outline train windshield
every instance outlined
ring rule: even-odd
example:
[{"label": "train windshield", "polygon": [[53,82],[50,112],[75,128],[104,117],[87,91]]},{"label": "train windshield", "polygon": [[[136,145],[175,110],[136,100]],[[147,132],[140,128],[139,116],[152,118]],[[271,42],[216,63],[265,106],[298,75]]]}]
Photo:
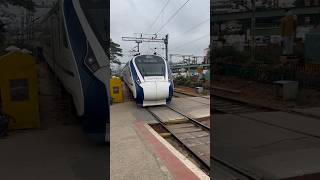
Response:
[{"label": "train windshield", "polygon": [[109,22],[109,3],[105,0],[80,0],[81,5],[87,19],[91,27],[100,43],[102,44],[106,51],[108,47],[108,46]]},{"label": "train windshield", "polygon": [[142,76],[165,76],[165,73],[166,71],[164,59],[160,58],[162,57],[147,55],[144,55],[136,57],[135,61],[136,65]]}]

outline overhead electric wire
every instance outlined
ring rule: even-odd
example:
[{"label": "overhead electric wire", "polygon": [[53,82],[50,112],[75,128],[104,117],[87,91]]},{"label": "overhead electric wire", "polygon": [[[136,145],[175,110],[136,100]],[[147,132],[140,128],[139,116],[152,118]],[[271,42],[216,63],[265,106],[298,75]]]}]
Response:
[{"label": "overhead electric wire", "polygon": [[180,11],[190,0],[187,0],[173,15],[160,27],[156,34],[158,33],[171,21]]},{"label": "overhead electric wire", "polygon": [[204,21],[203,21],[198,24],[194,26],[193,26],[184,32],[176,36],[173,37],[175,38],[180,37],[185,34],[195,29],[196,29],[205,23],[210,20],[210,17],[208,18]]},{"label": "overhead electric wire", "polygon": [[178,49],[187,45],[198,41],[208,36],[210,36],[210,34],[206,34],[206,35],[200,37],[188,42],[183,44],[179,46],[177,46],[171,49],[174,50]]},{"label": "overhead electric wire", "polygon": [[203,21],[200,23],[192,27],[186,31],[181,34],[185,34],[199,27],[203,24],[210,20],[210,18],[206,19],[205,21]]},{"label": "overhead electric wire", "polygon": [[148,30],[152,28],[155,23],[156,23],[160,16],[164,11],[165,9],[168,5],[170,1],[171,0],[167,0],[167,1],[159,13],[156,18],[153,22],[147,29]]}]

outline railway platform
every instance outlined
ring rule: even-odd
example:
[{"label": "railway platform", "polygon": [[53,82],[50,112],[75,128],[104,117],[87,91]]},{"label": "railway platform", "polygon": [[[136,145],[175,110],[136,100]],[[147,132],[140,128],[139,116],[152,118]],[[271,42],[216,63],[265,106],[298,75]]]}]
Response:
[{"label": "railway platform", "polygon": [[31,179],[36,180],[56,180],[60,179],[77,180],[105,180],[107,174],[106,169],[109,168],[107,162],[109,162],[109,145],[101,146],[93,142],[83,133],[80,121],[73,115],[65,110],[66,106],[66,101],[60,92],[60,87],[52,73],[47,68],[46,64],[40,63],[38,66],[39,96],[41,128],[37,129],[10,131],[7,137],[0,139],[0,161],[1,159],[0,168],[1,180]]},{"label": "railway platform", "polygon": [[144,108],[137,107],[134,102],[126,102],[119,104],[115,104],[111,106],[110,143],[110,160],[112,165],[110,171],[110,175],[111,179],[137,179],[141,180],[156,179],[163,180],[184,179],[188,180],[197,179],[211,179],[191,161],[188,159],[157,133],[149,124],[154,124],[159,122]]}]

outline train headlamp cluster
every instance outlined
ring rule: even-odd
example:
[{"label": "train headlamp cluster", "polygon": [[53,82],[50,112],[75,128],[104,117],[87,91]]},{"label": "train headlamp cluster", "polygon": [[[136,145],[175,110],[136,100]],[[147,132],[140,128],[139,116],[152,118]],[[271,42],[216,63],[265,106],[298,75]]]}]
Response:
[{"label": "train headlamp cluster", "polygon": [[86,59],[85,62],[85,63],[89,69],[93,72],[95,72],[99,69],[99,65],[96,59],[92,57],[90,57]]}]

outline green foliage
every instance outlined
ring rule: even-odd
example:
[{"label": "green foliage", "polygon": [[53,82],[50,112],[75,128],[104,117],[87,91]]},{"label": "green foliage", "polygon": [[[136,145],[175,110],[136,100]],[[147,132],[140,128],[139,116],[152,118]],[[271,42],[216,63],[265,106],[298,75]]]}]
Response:
[{"label": "green foliage", "polygon": [[174,81],[176,84],[177,85],[185,86],[190,87],[194,84],[191,77],[190,77],[179,76],[175,78]]},{"label": "green foliage", "polygon": [[10,5],[22,7],[28,10],[33,12],[35,11],[35,7],[36,5],[34,1],[32,0],[0,0],[0,5],[4,7],[8,7]]},{"label": "green foliage", "polygon": [[213,59],[217,58],[226,57],[234,56],[238,54],[236,50],[232,47],[229,47],[227,46],[220,49],[217,49],[213,50],[212,57]]},{"label": "green foliage", "polygon": [[304,7],[304,0],[295,0],[293,4],[295,7]]},{"label": "green foliage", "polygon": [[121,50],[120,45],[114,42],[110,39],[110,59],[112,63],[115,63],[121,65],[121,63],[119,59],[118,58],[118,57],[122,57],[123,56],[122,52],[122,48]]},{"label": "green foliage", "polygon": [[227,61],[231,61],[234,63],[246,64],[250,63],[251,59],[250,54],[250,52],[246,51],[241,51],[243,52],[238,51],[232,47],[231,46],[229,47],[222,47],[224,48],[214,50],[212,54],[212,59],[214,59],[216,61],[221,61],[225,62]]},{"label": "green foliage", "polygon": [[271,56],[267,54],[262,54],[262,53],[260,54],[256,54],[256,63],[263,64],[274,65],[279,63],[279,57],[277,57]]},{"label": "green foliage", "polygon": [[247,64],[251,63],[252,60],[251,55],[249,51],[242,51],[244,52],[239,52],[239,54],[237,56],[238,59],[241,64]]},{"label": "green foliage", "polygon": [[4,35],[2,35],[6,32],[5,28],[5,24],[0,20],[0,46],[4,44],[3,43],[5,39]]},{"label": "green foliage", "polygon": [[4,34],[6,31],[6,27],[5,29],[6,24],[7,23],[3,22],[3,18],[6,17],[10,16],[10,14],[7,10],[9,6],[9,5],[21,7],[33,12],[35,12],[36,3],[32,0],[0,0],[0,45],[3,45],[5,40]]},{"label": "green foliage", "polygon": [[270,53],[266,51],[258,51],[257,49],[255,59],[253,59],[252,60],[250,51],[241,51],[241,52],[236,50],[232,47],[225,47],[221,49],[219,49],[214,51],[213,55],[213,59],[223,63],[230,63],[235,64],[248,65],[263,64],[274,65],[279,63],[279,55],[275,53]]}]

